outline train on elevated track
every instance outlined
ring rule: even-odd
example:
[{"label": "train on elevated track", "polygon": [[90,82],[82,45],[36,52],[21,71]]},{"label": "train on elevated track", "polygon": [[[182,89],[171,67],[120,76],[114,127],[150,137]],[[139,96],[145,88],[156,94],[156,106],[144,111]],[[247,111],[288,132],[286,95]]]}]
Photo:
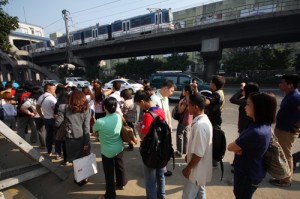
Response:
[{"label": "train on elevated track", "polygon": [[[173,14],[171,9],[149,9],[150,13],[112,22],[111,24],[101,25],[97,24],[93,26],[75,31],[69,33],[69,38],[70,46],[75,46],[88,44],[92,42],[105,42],[111,40],[116,40],[130,37],[134,38],[144,34],[154,33],[171,30],[200,25],[202,25],[233,19],[258,15],[279,11],[276,4],[270,4],[266,2],[260,5],[254,5],[250,4],[246,6],[239,6],[239,7],[210,12],[201,15],[189,17],[184,19],[180,19],[175,22],[173,19]],[[57,37],[55,41],[49,40],[31,44],[21,48],[22,50],[26,50],[30,53],[38,53],[46,51],[65,48],[68,40],[66,34],[60,37]]]},{"label": "train on elevated track", "polygon": [[[151,33],[155,32],[166,31],[174,29],[173,18],[173,14],[170,9],[159,9],[154,12],[130,18],[123,20],[119,20],[114,22],[110,24],[102,25],[97,24],[93,26],[75,31],[69,33],[69,37],[70,45],[74,46],[86,44],[91,42],[100,41],[116,40],[125,36],[130,36],[134,37],[138,35]],[[60,36],[54,41],[51,40],[35,43],[22,47],[22,50],[26,50],[31,53],[37,53],[50,50],[57,49],[65,48],[67,45],[67,35]]]}]

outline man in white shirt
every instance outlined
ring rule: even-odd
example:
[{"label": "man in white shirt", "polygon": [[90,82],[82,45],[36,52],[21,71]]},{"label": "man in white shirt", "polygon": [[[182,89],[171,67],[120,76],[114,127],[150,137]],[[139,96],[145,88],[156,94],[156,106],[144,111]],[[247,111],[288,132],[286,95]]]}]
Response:
[{"label": "man in white shirt", "polygon": [[124,100],[121,96],[120,94],[121,82],[117,81],[114,81],[113,84],[113,92],[110,96],[109,94],[109,97],[114,97],[118,102],[118,103],[117,107],[116,112],[122,116],[123,116],[123,115],[121,108],[122,104],[123,106]]},{"label": "man in white shirt", "polygon": [[[175,85],[172,80],[166,80],[162,85],[161,89],[156,92],[156,94],[151,95],[151,100],[155,102],[157,106],[158,106],[164,110],[166,118],[166,120],[171,130],[172,130],[172,126],[171,115],[169,108],[169,101],[168,97],[169,97],[174,93]],[[165,169],[165,176],[171,176],[172,174],[172,172],[171,171],[167,171],[166,167]]]},{"label": "man in white shirt", "polygon": [[183,191],[182,199],[206,199],[205,187],[206,183],[211,181],[212,175],[212,140],[213,132],[211,123],[206,114],[204,114],[205,98],[198,93],[197,93],[190,96],[190,100],[188,106],[188,110],[190,114],[194,116],[194,118],[191,127],[191,131],[187,148],[187,154],[185,158],[187,165],[182,171],[182,173],[188,180],[185,185]]},{"label": "man in white shirt", "polygon": [[[44,94],[40,96],[37,102],[36,109],[38,113],[44,120],[45,127],[46,131],[46,144],[48,155],[51,156],[52,154],[52,146],[54,139],[55,129],[54,108],[57,101],[56,97],[55,99],[55,93],[56,87],[53,83],[49,83],[44,86]],[[57,153],[61,152],[61,144],[56,142],[55,146],[55,150]]]}]

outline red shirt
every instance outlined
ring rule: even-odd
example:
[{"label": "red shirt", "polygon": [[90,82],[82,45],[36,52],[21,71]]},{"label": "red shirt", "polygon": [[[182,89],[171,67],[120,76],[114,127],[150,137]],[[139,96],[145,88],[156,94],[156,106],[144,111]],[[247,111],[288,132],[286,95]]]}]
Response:
[{"label": "red shirt", "polygon": [[[147,135],[150,129],[150,126],[154,119],[151,114],[150,112],[146,112],[143,117],[143,119],[141,125],[140,132],[144,134],[145,135]],[[152,107],[148,110],[151,111],[152,111],[162,120],[166,120],[165,114],[164,110],[158,107]]]}]

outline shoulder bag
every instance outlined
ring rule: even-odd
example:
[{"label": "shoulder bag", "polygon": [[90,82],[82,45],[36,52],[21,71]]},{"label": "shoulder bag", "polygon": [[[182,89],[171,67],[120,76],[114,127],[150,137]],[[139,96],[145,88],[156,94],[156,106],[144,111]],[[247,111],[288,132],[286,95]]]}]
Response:
[{"label": "shoulder bag", "polygon": [[66,112],[67,106],[65,106],[64,116],[64,120],[63,121],[57,129],[55,137],[56,140],[59,141],[65,140],[65,138],[67,130],[68,121],[66,117]]},{"label": "shoulder bag", "polygon": [[138,143],[138,139],[136,137],[132,128],[128,125],[126,121],[124,121],[121,129],[121,137],[124,143],[125,142],[132,144],[136,144]]},{"label": "shoulder bag", "polygon": [[272,131],[272,134],[269,146],[263,158],[264,164],[267,171],[271,176],[277,179],[283,179],[290,176],[292,174],[291,173],[288,162],[282,149],[282,148],[279,143],[277,138]]}]

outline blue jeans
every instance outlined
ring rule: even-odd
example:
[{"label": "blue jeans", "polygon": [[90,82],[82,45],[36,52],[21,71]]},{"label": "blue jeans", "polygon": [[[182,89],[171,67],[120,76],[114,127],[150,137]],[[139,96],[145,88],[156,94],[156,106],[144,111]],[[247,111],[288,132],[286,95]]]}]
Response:
[{"label": "blue jeans", "polygon": [[[55,119],[44,119],[44,121],[46,132],[46,145],[48,154],[50,154],[52,151],[52,145],[55,140]],[[56,140],[55,145],[55,151],[57,154],[61,154],[62,149],[60,140],[58,143]]]},{"label": "blue jeans", "polygon": [[234,176],[234,192],[236,199],[251,199],[252,197],[252,196],[258,187],[261,180],[253,180],[246,176],[245,176],[238,174],[235,171]]},{"label": "blue jeans", "polygon": [[206,195],[205,186],[199,186],[195,184],[188,180],[188,181],[185,185],[183,189],[183,192],[182,199],[206,199]]},{"label": "blue jeans", "polygon": [[145,180],[146,190],[147,199],[164,199],[166,194],[165,191],[165,179],[163,167],[162,169],[156,169],[148,168],[145,164],[144,167],[144,176]]}]

